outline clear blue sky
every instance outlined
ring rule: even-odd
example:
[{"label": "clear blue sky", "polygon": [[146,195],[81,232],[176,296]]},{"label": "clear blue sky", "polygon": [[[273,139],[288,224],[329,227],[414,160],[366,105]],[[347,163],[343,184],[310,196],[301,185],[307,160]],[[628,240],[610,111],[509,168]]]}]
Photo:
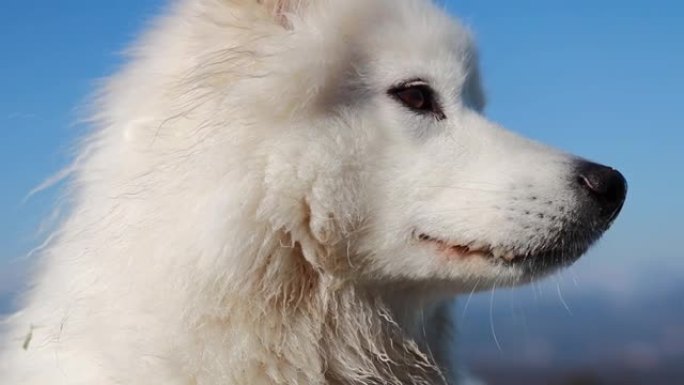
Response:
[{"label": "clear blue sky", "polygon": [[[680,245],[684,212],[684,133],[682,129],[684,92],[684,1],[643,0],[639,1],[619,0],[515,0],[445,0],[446,7],[461,17],[473,30],[481,47],[485,83],[489,96],[488,115],[513,130],[621,169],[631,183],[627,205],[612,232],[580,264],[579,270],[589,272],[598,266],[631,266],[633,271],[661,266],[662,274],[684,265],[684,254]],[[22,204],[22,199],[35,186],[67,163],[70,143],[84,129],[77,124],[78,107],[94,87],[97,79],[113,72],[121,62],[119,53],[144,25],[149,16],[162,7],[162,0],[127,0],[105,1],[81,0],[2,0],[0,7],[0,239],[0,272],[13,270],[6,262],[20,257],[39,238],[34,236],[41,217],[47,215],[54,192],[44,193]]]}]

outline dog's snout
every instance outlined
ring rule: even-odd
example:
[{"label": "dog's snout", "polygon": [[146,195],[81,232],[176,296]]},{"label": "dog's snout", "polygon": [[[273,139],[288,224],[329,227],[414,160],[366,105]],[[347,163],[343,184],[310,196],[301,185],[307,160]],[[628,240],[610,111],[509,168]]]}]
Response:
[{"label": "dog's snout", "polygon": [[627,189],[627,183],[622,174],[613,168],[590,162],[585,161],[581,161],[577,168],[577,181],[581,189],[587,192],[591,199],[597,203],[600,209],[600,216],[611,221],[619,212],[625,200]]}]

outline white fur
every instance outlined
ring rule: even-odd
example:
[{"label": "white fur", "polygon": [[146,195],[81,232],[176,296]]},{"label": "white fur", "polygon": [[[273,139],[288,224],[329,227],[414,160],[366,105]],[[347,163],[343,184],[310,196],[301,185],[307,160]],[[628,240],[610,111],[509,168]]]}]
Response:
[{"label": "white fur", "polygon": [[[129,65],[109,81],[94,109],[94,132],[82,145],[69,195],[71,212],[45,250],[24,308],[7,322],[9,332],[0,352],[0,383],[30,385],[107,385],[418,384],[457,383],[460,375],[451,346],[449,298],[460,292],[529,280],[525,270],[479,257],[453,258],[415,239],[420,232],[460,245],[484,243],[500,250],[526,253],[549,240],[563,213],[572,213],[575,197],[566,184],[572,157],[517,137],[485,119],[480,113],[484,102],[477,71],[477,58],[468,32],[426,0],[185,0],[174,5],[133,49]],[[417,115],[389,96],[387,90],[401,81],[418,77],[430,83],[440,97],[446,119]]]}]

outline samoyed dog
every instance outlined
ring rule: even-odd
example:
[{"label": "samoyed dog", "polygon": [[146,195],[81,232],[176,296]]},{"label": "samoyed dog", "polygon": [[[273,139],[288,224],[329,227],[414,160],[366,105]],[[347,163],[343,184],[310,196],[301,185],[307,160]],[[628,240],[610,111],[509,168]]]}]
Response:
[{"label": "samoyed dog", "polygon": [[626,182],[619,172],[516,136],[483,117],[484,97],[479,81],[478,58],[469,33],[429,0],[181,0],[172,5],[132,50],[130,63],[107,83],[93,109],[94,132],[82,144],[71,175],[70,213],[46,246],[21,310],[7,321],[0,360],[0,383],[8,385],[267,385],[456,384],[463,380],[453,352],[450,300],[460,292],[524,283],[574,262],[608,228],[620,210],[626,193]]}]

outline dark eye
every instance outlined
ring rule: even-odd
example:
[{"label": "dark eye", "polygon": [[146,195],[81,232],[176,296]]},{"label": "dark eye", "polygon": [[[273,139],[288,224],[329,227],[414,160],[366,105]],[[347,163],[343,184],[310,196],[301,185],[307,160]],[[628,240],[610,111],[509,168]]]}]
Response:
[{"label": "dark eye", "polygon": [[445,117],[436,99],[434,90],[426,84],[407,83],[390,89],[388,93],[406,107],[414,112],[422,114],[433,114],[440,120],[445,118]]}]

